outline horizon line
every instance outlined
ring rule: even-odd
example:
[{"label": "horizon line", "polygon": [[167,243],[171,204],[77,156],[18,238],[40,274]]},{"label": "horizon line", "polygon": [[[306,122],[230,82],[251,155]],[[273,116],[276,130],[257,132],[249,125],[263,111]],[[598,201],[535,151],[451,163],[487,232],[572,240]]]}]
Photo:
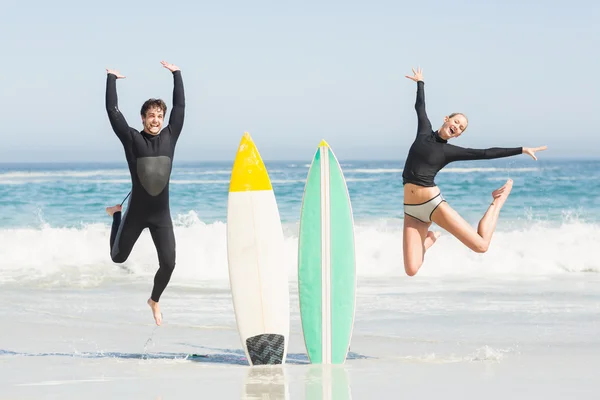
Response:
[{"label": "horizon line", "polygon": [[[40,164],[115,164],[122,163],[127,164],[127,160],[113,160],[109,161],[103,160],[68,160],[62,161],[58,160],[40,161],[30,161],[26,160],[22,161],[0,161],[0,165],[6,165],[27,164],[31,165]],[[547,156],[549,157],[539,158],[536,162],[543,162],[544,159],[557,160],[600,161],[600,156]],[[347,159],[339,159],[339,163],[346,162],[389,162],[394,163],[405,162],[406,158],[400,159],[380,159],[374,158],[370,159],[364,158],[349,158]],[[222,159],[202,160],[180,159],[173,160],[173,164],[180,163],[193,163],[197,164],[208,163],[214,163],[233,162],[233,158]],[[263,162],[267,163],[272,162],[288,162],[305,163],[310,164],[313,159],[267,159],[263,158]],[[471,161],[493,161],[491,160],[468,160]]]}]

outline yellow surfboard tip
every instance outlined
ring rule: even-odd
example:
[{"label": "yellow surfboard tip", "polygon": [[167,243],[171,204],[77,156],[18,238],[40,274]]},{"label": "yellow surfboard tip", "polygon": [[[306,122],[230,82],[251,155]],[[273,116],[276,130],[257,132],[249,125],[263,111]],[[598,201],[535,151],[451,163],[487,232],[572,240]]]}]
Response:
[{"label": "yellow surfboard tip", "polygon": [[229,192],[255,191],[262,190],[272,190],[272,186],[266,168],[257,148],[248,132],[244,132],[238,148],[233,167],[230,181]]},{"label": "yellow surfboard tip", "polygon": [[327,142],[324,139],[320,142],[319,147],[325,147],[329,148],[329,146]]},{"label": "yellow surfboard tip", "polygon": [[242,136],[238,150],[239,151],[241,147],[250,144],[248,143],[253,143],[253,141],[251,136],[248,132],[246,130]]}]

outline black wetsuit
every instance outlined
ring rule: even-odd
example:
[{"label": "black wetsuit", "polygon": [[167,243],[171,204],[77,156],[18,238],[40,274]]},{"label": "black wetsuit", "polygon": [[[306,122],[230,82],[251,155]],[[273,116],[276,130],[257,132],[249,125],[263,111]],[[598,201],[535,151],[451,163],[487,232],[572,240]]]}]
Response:
[{"label": "black wetsuit", "polygon": [[479,149],[463,148],[449,144],[434,131],[426,113],[424,89],[424,81],[418,81],[415,107],[418,119],[418,126],[416,139],[411,146],[405,164],[402,175],[403,179],[403,184],[410,183],[421,186],[430,187],[436,186],[434,179],[437,173],[445,166],[451,162],[465,160],[493,159],[517,155],[522,153],[522,147],[512,148],[499,148]]},{"label": "black wetsuit", "polygon": [[116,76],[108,73],[106,92],[106,108],[112,128],[123,145],[132,181],[131,197],[123,217],[120,212],[114,213],[110,242],[112,260],[119,264],[126,260],[144,228],[148,227],[158,254],[159,268],[155,276],[151,299],[158,302],[171,277],[175,265],[176,247],[169,203],[169,183],[175,147],[183,126],[184,119],[185,99],[181,72],[176,70],[173,74],[174,81],[173,104],[168,124],[157,136],[131,128],[118,108],[116,85]]}]

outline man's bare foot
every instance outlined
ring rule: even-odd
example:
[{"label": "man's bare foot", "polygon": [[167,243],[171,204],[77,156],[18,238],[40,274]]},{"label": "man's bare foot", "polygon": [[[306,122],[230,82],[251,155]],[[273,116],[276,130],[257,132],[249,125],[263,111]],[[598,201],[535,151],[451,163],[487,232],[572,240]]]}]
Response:
[{"label": "man's bare foot", "polygon": [[106,209],[106,213],[107,211],[108,215],[112,217],[115,212],[121,212],[122,210],[122,206],[120,205],[114,205],[116,206],[108,207]]},{"label": "man's bare foot", "polygon": [[439,237],[441,234],[441,232],[436,232],[428,231],[426,239],[424,240],[424,244],[425,250],[429,249],[436,241]]},{"label": "man's bare foot", "polygon": [[495,190],[492,194],[494,198],[492,204],[502,207],[504,203],[509,195],[511,191],[513,183],[512,179],[508,179],[506,183],[500,188]]},{"label": "man's bare foot", "polygon": [[160,310],[159,303],[155,302],[151,299],[147,299],[149,300],[147,302],[151,309],[152,309],[153,315],[157,325],[160,326],[162,322],[162,314]]}]

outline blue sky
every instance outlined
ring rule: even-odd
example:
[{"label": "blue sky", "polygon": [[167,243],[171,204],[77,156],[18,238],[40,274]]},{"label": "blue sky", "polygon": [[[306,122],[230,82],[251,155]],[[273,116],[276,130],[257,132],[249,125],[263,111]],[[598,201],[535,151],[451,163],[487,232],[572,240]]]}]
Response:
[{"label": "blue sky", "polygon": [[428,114],[435,128],[440,125],[444,116],[456,110],[468,114],[470,127],[455,143],[464,147],[523,146],[549,145],[542,157],[600,157],[596,128],[599,113],[600,87],[598,49],[600,6],[592,1],[427,1],[413,2],[383,1],[285,1],[91,2],[57,0],[52,2],[21,1],[3,5],[0,15],[2,96],[0,102],[4,115],[0,161],[123,161],[122,146],[111,130],[104,107],[105,68],[116,68],[128,78],[118,81],[120,107],[131,125],[140,129],[139,107],[149,97],[163,97],[171,107],[172,77],[159,63],[163,59],[182,67],[187,103],[185,126],[176,152],[177,161],[232,160],[243,132],[249,130],[265,159],[311,159],[320,140],[325,137],[340,159],[404,159],[415,134],[416,120],[414,110],[415,84],[403,77],[419,64],[424,70]]}]

